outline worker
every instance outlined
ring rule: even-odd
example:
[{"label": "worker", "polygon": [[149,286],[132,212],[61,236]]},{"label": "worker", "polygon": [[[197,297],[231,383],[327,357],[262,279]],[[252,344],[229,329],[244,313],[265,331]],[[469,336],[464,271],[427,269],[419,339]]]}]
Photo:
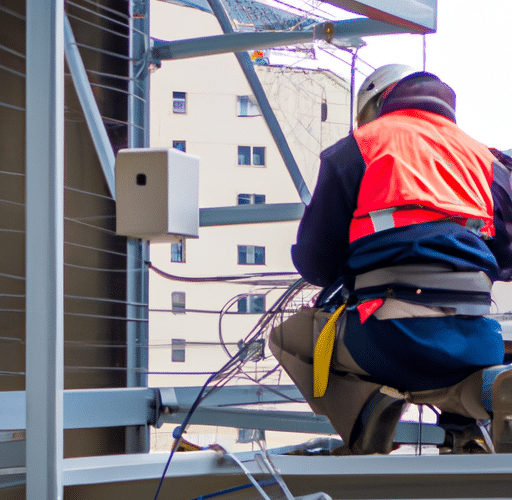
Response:
[{"label": "worker", "polygon": [[[345,303],[327,386],[321,395],[311,393],[312,353],[287,352],[289,340],[276,331],[270,339],[270,346],[315,411],[326,415],[353,453],[387,453],[392,449],[394,429],[407,402],[432,403],[447,411],[482,420],[494,415],[492,437],[497,451],[512,452],[512,432],[505,420],[512,415],[512,372],[500,367],[486,378],[482,370],[503,363],[504,350],[500,324],[489,316],[493,281],[512,279],[512,194],[509,170],[482,144],[465,134],[456,124],[454,91],[435,75],[396,63],[378,68],[363,83],[357,96],[357,127],[353,132],[322,152],[318,179],[310,204],[306,207],[291,254],[295,267],[306,281],[324,288],[324,297],[341,288],[336,304]],[[511,394],[493,407],[481,403],[483,377],[493,398],[509,384]]]}]

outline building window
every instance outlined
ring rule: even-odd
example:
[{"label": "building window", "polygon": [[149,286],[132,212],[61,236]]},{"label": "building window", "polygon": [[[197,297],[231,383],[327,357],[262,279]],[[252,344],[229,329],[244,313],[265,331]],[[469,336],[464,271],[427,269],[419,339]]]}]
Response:
[{"label": "building window", "polygon": [[179,242],[173,243],[171,243],[171,262],[180,262],[184,263],[185,261],[185,243],[184,239],[180,239]]},{"label": "building window", "polygon": [[266,199],[265,195],[261,194],[240,193],[237,198],[237,205],[254,204],[264,204]]},{"label": "building window", "polygon": [[243,95],[245,96],[237,96],[237,115],[241,117],[246,117],[257,116],[261,115],[260,110],[253,96]]},{"label": "building window", "polygon": [[326,100],[324,99],[321,104],[321,121],[324,122],[327,120],[328,114],[328,109]]},{"label": "building window", "polygon": [[172,339],[171,348],[171,358],[172,362],[185,362],[185,351],[186,343],[185,339]]},{"label": "building window", "polygon": [[177,149],[181,151],[186,152],[186,141],[182,140],[176,140],[178,141],[173,141],[173,148]]},{"label": "building window", "polygon": [[178,313],[184,314],[186,311],[186,296],[185,292],[172,292],[171,296],[171,300],[172,312],[180,314]]},{"label": "building window", "polygon": [[184,92],[173,92],[173,113],[178,114],[184,114],[187,112],[186,105],[186,93]]},{"label": "building window", "polygon": [[265,295],[250,295],[245,297],[240,298],[237,302],[237,309],[238,313],[248,313],[261,314],[265,312]]},{"label": "building window", "polygon": [[261,265],[265,265],[265,247],[240,245],[238,247],[238,264]]},{"label": "building window", "polygon": [[238,165],[242,165],[265,166],[265,147],[238,146]]}]

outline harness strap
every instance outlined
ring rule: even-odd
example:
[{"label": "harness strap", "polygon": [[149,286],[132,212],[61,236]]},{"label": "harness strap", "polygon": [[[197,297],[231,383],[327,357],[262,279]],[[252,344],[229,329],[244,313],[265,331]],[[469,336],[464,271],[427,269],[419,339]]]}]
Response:
[{"label": "harness strap", "polygon": [[336,323],[341,314],[345,311],[347,305],[343,304],[333,313],[321,331],[317,340],[314,351],[313,366],[313,393],[314,397],[322,397],[327,389],[330,367],[336,334]]},{"label": "harness strap", "polygon": [[415,265],[404,265],[384,268],[368,272],[356,277],[352,301],[357,304],[369,300],[379,298],[391,298],[413,304],[432,307],[453,309],[453,314],[479,316],[490,313],[492,283],[488,277],[483,271],[471,272],[455,272],[443,266]]}]

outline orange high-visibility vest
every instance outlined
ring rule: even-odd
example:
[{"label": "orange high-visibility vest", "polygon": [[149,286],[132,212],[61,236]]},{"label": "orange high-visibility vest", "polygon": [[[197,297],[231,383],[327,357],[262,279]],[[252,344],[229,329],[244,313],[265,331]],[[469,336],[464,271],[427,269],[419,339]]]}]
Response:
[{"label": "orange high-visibility vest", "polygon": [[350,227],[350,242],[382,230],[438,220],[453,221],[480,233],[484,238],[494,236],[494,209],[490,186],[492,182],[494,157],[487,147],[468,136],[446,117],[426,111],[414,109],[406,109],[389,113],[353,132],[366,165],[366,169],[360,187],[357,204]]}]

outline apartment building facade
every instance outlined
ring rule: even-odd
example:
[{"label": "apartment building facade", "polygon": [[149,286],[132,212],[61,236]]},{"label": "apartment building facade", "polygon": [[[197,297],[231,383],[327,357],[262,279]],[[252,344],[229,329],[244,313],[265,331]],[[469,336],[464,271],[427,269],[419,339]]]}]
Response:
[{"label": "apartment building facade", "polygon": [[[295,273],[289,252],[296,235],[298,221],[201,227],[198,239],[188,239],[175,243],[153,243],[150,249],[151,264],[161,272],[150,271],[149,384],[155,386],[200,386],[234,354],[261,317],[298,276],[271,276],[272,273]],[[199,208],[224,207],[252,204],[299,203],[300,198],[244,75],[234,55],[226,54],[165,62],[151,75],[151,147],[174,147],[200,158]],[[349,125],[349,83],[329,72],[271,65],[260,53],[254,53],[254,67],[309,190],[313,190],[318,170],[320,151],[348,133]],[[170,40],[222,34],[215,16],[203,11],[154,0],[151,15],[151,32],[153,37]],[[230,384],[246,384],[275,368],[276,362],[272,357],[245,364],[244,372],[229,380]],[[278,383],[284,379],[279,368],[265,379],[265,383]],[[263,274],[249,279],[231,279],[255,274]]]}]

